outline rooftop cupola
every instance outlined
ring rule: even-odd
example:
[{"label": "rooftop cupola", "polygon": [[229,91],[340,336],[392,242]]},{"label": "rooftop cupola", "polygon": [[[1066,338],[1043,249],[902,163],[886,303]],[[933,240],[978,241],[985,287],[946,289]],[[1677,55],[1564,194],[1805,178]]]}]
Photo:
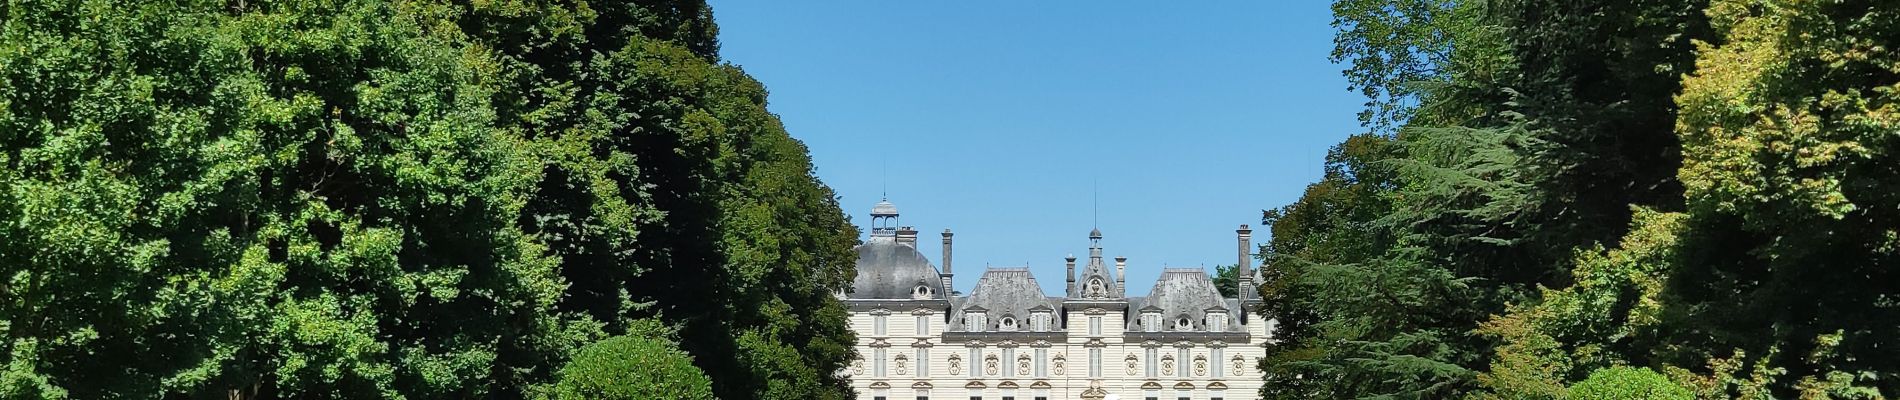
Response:
[{"label": "rooftop cupola", "polygon": [[1101,245],[1102,233],[1097,227],[1089,233],[1090,246],[1088,263],[1083,267],[1081,276],[1077,278],[1076,286],[1072,287],[1068,297],[1073,298],[1102,299],[1117,299],[1124,296],[1119,281],[1114,273],[1110,272],[1107,265],[1104,261],[1103,250]]},{"label": "rooftop cupola", "polygon": [[872,218],[871,227],[871,236],[876,237],[895,237],[898,229],[898,221],[899,213],[897,209],[887,198],[875,204],[871,213]]}]

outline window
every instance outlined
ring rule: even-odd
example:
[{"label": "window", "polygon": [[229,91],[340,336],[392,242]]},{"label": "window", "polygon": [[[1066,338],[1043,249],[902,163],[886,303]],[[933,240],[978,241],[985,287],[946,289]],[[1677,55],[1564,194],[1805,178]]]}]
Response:
[{"label": "window", "polygon": [[930,366],[929,349],[927,348],[916,348],[916,360],[917,377],[929,377]]},{"label": "window", "polygon": [[1090,361],[1089,370],[1089,377],[1094,378],[1098,378],[1102,376],[1102,353],[1100,348],[1089,348],[1089,355]]},{"label": "window", "polygon": [[1102,317],[1098,316],[1091,316],[1089,319],[1089,335],[1094,336],[1098,336],[1102,335],[1101,328]]},{"label": "window", "polygon": [[930,315],[917,315],[915,318],[916,322],[915,323],[918,336],[926,336],[930,335],[929,321],[931,320]]},{"label": "window", "polygon": [[1031,326],[1030,330],[1040,332],[1049,331],[1050,319],[1050,314],[1045,312],[1038,312],[1032,315]]},{"label": "window", "polygon": [[1189,366],[1185,364],[1189,362],[1190,358],[1189,359],[1190,350],[1186,348],[1181,348],[1179,351],[1179,360],[1183,365],[1179,368],[1177,377],[1185,378],[1189,376]]},{"label": "window", "polygon": [[1016,331],[1017,326],[1015,318],[1006,315],[999,320],[999,331],[1009,332]]},{"label": "window", "polygon": [[1175,330],[1178,331],[1188,331],[1192,330],[1192,327],[1190,319],[1184,316],[1176,319]]},{"label": "window", "polygon": [[884,396],[873,396],[873,399],[876,400],[886,400],[886,397]]},{"label": "window", "polygon": [[966,312],[965,319],[965,325],[966,331],[973,332],[982,332],[986,327],[986,315],[980,312]]},{"label": "window", "polygon": [[[1002,351],[1002,359],[1006,361],[1013,359],[1013,348],[1004,348]],[[1004,366],[1002,376],[1007,377],[1015,377],[1015,369],[1008,366]]]},{"label": "window", "polygon": [[885,372],[886,360],[886,350],[883,348],[874,349],[873,362],[873,377],[882,377],[886,376]]},{"label": "window", "polygon": [[913,294],[913,299],[928,299],[932,298],[933,292],[928,286],[923,285],[919,285],[914,289]]},{"label": "window", "polygon": [[929,400],[929,389],[916,389],[915,394],[915,400]]},{"label": "window", "polygon": [[1206,326],[1208,331],[1219,332],[1226,331],[1227,317],[1225,313],[1209,313],[1207,316]]},{"label": "window", "polygon": [[1034,350],[1035,357],[1034,364],[1034,376],[1038,378],[1047,377],[1047,369],[1046,365],[1047,359],[1047,349],[1043,348],[1038,348]]},{"label": "window", "polygon": [[1213,361],[1211,366],[1213,378],[1224,378],[1224,373],[1223,364],[1220,362],[1224,348],[1216,347],[1211,350],[1211,358]]},{"label": "window", "polygon": [[981,376],[980,372],[981,366],[977,364],[981,361],[980,357],[981,349],[977,348],[971,348],[969,351],[969,358],[971,365],[969,369],[969,377],[974,378]]},{"label": "window", "polygon": [[1161,328],[1161,316],[1159,313],[1150,312],[1146,313],[1143,313],[1141,317],[1141,324],[1145,332],[1158,332]]},{"label": "window", "polygon": [[873,326],[874,324],[873,335],[876,336],[883,336],[887,334],[887,315],[879,314],[874,314],[873,317],[874,321]]},{"label": "window", "polygon": [[1145,352],[1146,360],[1146,372],[1145,376],[1150,378],[1157,377],[1156,373],[1158,364],[1158,350],[1155,348],[1147,348]]}]

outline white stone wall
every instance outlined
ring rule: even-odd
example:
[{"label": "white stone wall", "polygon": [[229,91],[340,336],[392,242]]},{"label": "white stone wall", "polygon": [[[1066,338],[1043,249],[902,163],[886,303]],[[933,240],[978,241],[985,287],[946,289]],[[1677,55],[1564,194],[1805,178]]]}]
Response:
[{"label": "white stone wall", "polygon": [[[988,400],[1006,399],[1032,400],[1041,395],[1053,399],[1080,399],[1088,388],[1099,387],[1124,399],[1143,399],[1150,396],[1170,400],[1185,397],[1193,399],[1252,399],[1262,384],[1260,374],[1254,367],[1265,351],[1259,345],[1267,339],[1266,320],[1255,318],[1247,327],[1252,343],[1223,343],[1192,341],[1185,343],[1124,343],[1123,330],[1126,324],[1120,311],[1071,311],[1066,326],[1068,337],[1063,343],[997,341],[943,343],[943,310],[927,310],[929,330],[919,333],[915,310],[875,310],[852,313],[850,324],[860,337],[855,348],[862,357],[842,374],[849,376],[861,399],[917,400],[919,387],[926,387],[930,399],[967,400],[976,395]],[[1044,376],[1037,376],[1033,364],[1027,373],[1005,378],[1003,368],[1019,368],[1015,360],[1001,359],[1007,347],[1016,356],[1028,355],[1034,365],[1036,349],[1045,348]],[[1164,374],[1156,367],[1156,377],[1146,376],[1147,346],[1156,346],[1156,356],[1174,356],[1175,374]],[[1221,346],[1222,377],[1214,378],[1212,362],[1205,370],[1195,370],[1194,356],[1212,357],[1215,346]],[[1101,377],[1090,377],[1090,349],[1099,349]],[[917,353],[920,346],[928,348],[927,375],[919,375]],[[875,377],[876,361],[872,359],[883,348],[885,374]],[[1090,318],[1100,318],[1101,330],[1097,336],[1089,333]],[[885,314],[884,335],[874,333],[878,314]],[[985,363],[990,356],[998,357],[998,368],[993,375]],[[1126,358],[1132,354],[1138,360],[1131,375]],[[1209,386],[1217,382],[1226,385],[1225,391],[1209,390]],[[971,367],[982,368],[977,378],[969,377]],[[1242,356],[1241,368],[1234,368],[1232,357]],[[1064,364],[1059,372],[1054,364],[1060,355]],[[969,360],[972,348],[978,349],[978,359]],[[1188,368],[1188,377],[1178,377],[1180,368]],[[1189,358],[1177,359],[1184,345]],[[961,359],[955,367],[950,364],[953,357]],[[1176,389],[1183,382],[1192,389]],[[1144,385],[1161,387],[1157,390],[1144,389]],[[897,359],[903,358],[901,369]]]}]

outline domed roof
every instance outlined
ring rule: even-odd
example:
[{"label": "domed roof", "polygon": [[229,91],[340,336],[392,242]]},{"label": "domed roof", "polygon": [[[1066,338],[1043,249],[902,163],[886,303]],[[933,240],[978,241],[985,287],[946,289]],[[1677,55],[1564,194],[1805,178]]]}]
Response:
[{"label": "domed roof", "polygon": [[857,271],[852,290],[847,297],[851,299],[916,299],[918,286],[926,287],[930,299],[945,299],[949,295],[942,286],[942,281],[938,271],[923,255],[912,246],[899,243],[889,237],[875,237],[856,248],[858,256],[856,265]]},{"label": "domed roof", "polygon": [[871,214],[875,216],[895,215],[899,214],[897,208],[887,200],[882,200],[875,204]]},{"label": "domed roof", "polygon": [[1103,237],[1102,233],[1098,228],[1094,228],[1090,233],[1089,237],[1098,239]]}]

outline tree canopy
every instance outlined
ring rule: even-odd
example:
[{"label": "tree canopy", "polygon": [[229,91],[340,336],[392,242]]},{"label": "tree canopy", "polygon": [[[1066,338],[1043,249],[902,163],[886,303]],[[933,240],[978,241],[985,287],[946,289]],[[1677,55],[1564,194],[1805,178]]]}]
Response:
[{"label": "tree canopy", "polygon": [[1348,138],[1328,155],[1326,175],[1293,204],[1265,212],[1273,237],[1262,246],[1265,309],[1283,328],[1264,361],[1266,398],[1556,398],[1614,392],[1627,382],[1665,382],[1704,398],[1876,398],[1900,395],[1900,355],[1889,342],[1900,322],[1891,272],[1896,201],[1884,185],[1897,176],[1886,159],[1896,129],[1892,97],[1900,78],[1891,49],[1900,42],[1900,17],[1883,3],[1720,0],[1538,1],[1340,1],[1333,6],[1339,34],[1334,59],[1346,63],[1347,81],[1370,96],[1365,121],[1372,132]]},{"label": "tree canopy", "polygon": [[161,0],[153,1],[15,1],[0,9],[0,217],[1,398],[307,397],[332,398],[507,398],[548,396],[563,367],[589,343],[627,334],[647,320],[678,330],[679,342],[645,343],[646,348],[678,346],[724,398],[844,399],[849,388],[834,373],[852,358],[842,305],[830,294],[849,284],[855,231],[812,170],[806,151],[766,109],[765,87],[718,57],[717,28],[705,3],[699,1],[571,2]]}]

